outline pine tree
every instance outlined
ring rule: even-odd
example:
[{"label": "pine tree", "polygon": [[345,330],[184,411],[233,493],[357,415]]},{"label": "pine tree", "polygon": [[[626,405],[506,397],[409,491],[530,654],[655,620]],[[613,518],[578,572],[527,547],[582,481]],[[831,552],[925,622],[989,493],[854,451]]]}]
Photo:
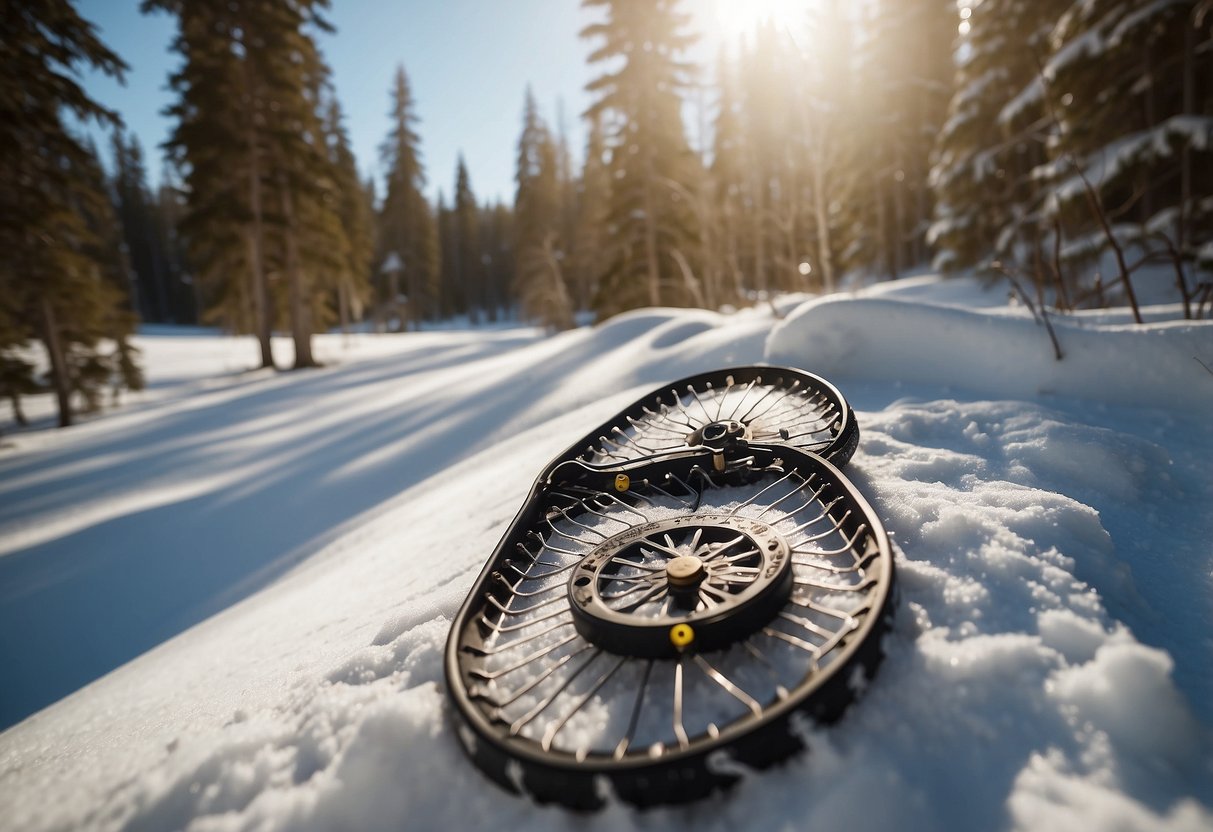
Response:
[{"label": "pine tree", "polygon": [[594,304],[604,316],[639,306],[686,303],[693,297],[685,258],[694,241],[693,221],[683,193],[694,190],[700,163],[688,146],[681,117],[679,93],[689,85],[692,68],[678,57],[694,40],[684,31],[689,17],[678,10],[677,0],[583,0],[584,7],[605,9],[607,19],[586,26],[581,36],[598,42],[589,59],[592,64],[609,62],[613,67],[586,86],[598,98],[589,111],[589,116],[603,116],[608,129],[607,144],[610,150],[611,194],[607,218],[613,229],[614,250],[604,271]]},{"label": "pine tree", "polygon": [[113,171],[112,189],[134,278],[139,314],[144,321],[164,322],[170,319],[168,292],[163,253],[159,250],[160,240],[156,207],[148,188],[141,147],[134,136],[127,138],[120,129],[113,133]]},{"label": "pine tree", "polygon": [[456,278],[455,271],[457,260],[455,245],[454,218],[443,191],[439,190],[435,207],[435,214],[440,254],[440,292],[437,316],[443,318],[463,314],[467,311],[467,300],[463,292],[464,288]]},{"label": "pine tree", "polygon": [[515,225],[515,286],[524,316],[556,329],[567,329],[573,325],[573,310],[564,272],[563,244],[560,238],[560,194],[557,147],[549,129],[540,116],[533,94],[528,86],[525,98],[522,134],[519,141],[516,172]]},{"label": "pine tree", "polygon": [[311,35],[311,30],[332,30],[317,10],[326,0],[288,4],[256,3],[256,15],[248,21],[254,39],[245,62],[257,61],[262,66],[256,70],[272,103],[266,116],[271,200],[270,209],[278,212],[276,220],[281,260],[287,282],[287,316],[295,349],[294,368],[315,367],[311,338],[314,329],[329,317],[326,288],[321,281],[327,275],[334,284],[349,246],[336,213],[335,170],[329,159],[321,115],[328,72]]},{"label": "pine tree", "polygon": [[[88,233],[79,240],[81,251],[91,262],[95,286],[90,289],[106,301],[103,314],[87,322],[77,319],[75,337],[85,348],[70,347],[67,352],[71,382],[87,413],[100,409],[106,390],[110,391],[116,401],[120,389],[141,390],[145,381],[136,360],[137,349],[128,341],[138,321],[133,292],[133,274],[122,231],[95,143],[90,139],[85,142],[86,153],[79,172],[81,186],[70,206],[83,220]],[[107,356],[100,355],[95,347],[105,338],[113,342],[113,351]]]},{"label": "pine tree", "polygon": [[[75,79],[85,66],[119,78],[126,65],[96,37],[92,26],[65,3],[31,2],[9,8],[0,24],[0,87],[9,92],[0,99],[0,246],[6,254],[0,266],[0,350],[7,352],[36,337],[46,348],[62,426],[73,423],[73,395],[83,394],[86,405],[97,402],[99,391],[110,382],[138,386],[141,382],[127,339],[135,318],[125,306],[125,268],[111,256],[120,240],[96,154],[66,129],[61,116],[66,109],[79,119],[118,124],[118,118],[86,95]],[[2,363],[4,394],[11,398],[32,387],[28,363],[6,354]],[[107,355],[100,350],[102,339],[112,339],[117,349]]]},{"label": "pine tree", "polygon": [[172,311],[171,321],[182,323],[197,323],[199,310],[203,305],[200,282],[194,279],[187,252],[187,245],[180,232],[180,228],[187,210],[181,184],[171,163],[166,162],[161,173],[161,184],[155,196],[156,231],[160,249],[164,254],[167,271],[168,294]]},{"label": "pine tree", "polygon": [[1058,254],[1062,271],[1079,271],[1084,262],[1098,270],[1101,255],[1111,260],[1111,271],[1137,313],[1132,274],[1144,261],[1157,260],[1172,264],[1176,286],[1187,315],[1192,316],[1192,283],[1187,272],[1199,263],[1201,247],[1213,245],[1213,162],[1213,33],[1199,25],[1196,1],[1143,4],[1121,0],[1068,1],[1048,37],[1049,54],[1039,68],[1038,94],[1047,122],[1049,160],[1032,171],[1032,177],[1050,191],[1041,211],[1044,223],[1052,221],[1068,242]]},{"label": "pine tree", "polygon": [[846,198],[845,237],[841,261],[849,267],[870,267],[890,278],[929,260],[928,236],[935,210],[931,179],[931,160],[936,140],[945,121],[954,82],[953,46],[958,18],[955,4],[949,0],[883,0],[869,5],[856,31],[856,90],[862,90],[862,96],[853,96],[856,135],[861,139],[854,149],[855,192]]},{"label": "pine tree", "polygon": [[352,321],[360,319],[370,294],[371,265],[374,252],[373,226],[373,201],[358,176],[357,166],[342,119],[340,105],[333,97],[328,103],[325,127],[333,179],[334,217],[337,221],[341,259],[336,265],[335,280],[339,325],[344,333]]},{"label": "pine tree", "polygon": [[730,62],[722,46],[717,62],[717,113],[713,128],[712,160],[709,174],[714,196],[712,209],[717,223],[717,244],[714,255],[726,276],[725,282],[734,299],[740,299],[745,289],[742,261],[744,224],[748,209],[748,175],[746,167],[746,139],[735,67]]},{"label": "pine tree", "polygon": [[565,276],[565,283],[570,292],[570,301],[574,309],[587,308],[588,304],[579,303],[574,246],[579,212],[579,192],[580,182],[574,171],[573,156],[570,146],[563,99],[556,98],[556,128],[555,141],[558,190],[558,231],[562,246],[563,260],[562,265]]},{"label": "pine tree", "polygon": [[[310,335],[329,315],[323,278],[335,272],[342,235],[336,215],[334,176],[325,146],[320,107],[328,73],[310,32],[330,28],[317,11],[327,4],[322,0],[284,4],[255,0],[228,3],[221,0],[145,0],[144,9],[164,9],[178,17],[179,33],[174,46],[186,59],[170,83],[180,98],[168,111],[179,119],[168,147],[185,176],[188,210],[182,225],[195,267],[210,286],[211,317],[239,331],[253,331],[259,339],[262,366],[274,366],[269,337],[276,320],[288,321],[295,348],[295,368],[314,366]],[[273,292],[268,278],[271,271],[282,275],[284,292]]]},{"label": "pine tree", "polygon": [[254,334],[259,342],[261,367],[274,367],[270,338],[274,314],[267,273],[270,268],[266,249],[269,173],[267,117],[271,104],[264,75],[266,61],[261,58],[263,35],[253,30],[256,3],[229,3],[222,0],[144,0],[143,11],[163,10],[177,17],[178,31],[173,47],[185,60],[168,82],[178,99],[166,112],[177,120],[166,147],[175,166],[182,172],[186,210],[179,227],[207,305],[205,317],[234,331]]},{"label": "pine tree", "polygon": [[609,207],[610,185],[603,128],[600,117],[592,117],[589,122],[585,157],[576,192],[576,217],[572,241],[572,272],[570,281],[573,306],[579,310],[588,310],[598,287],[608,255],[609,242],[607,212]]},{"label": "pine tree", "polygon": [[[989,0],[972,9],[962,41],[966,58],[957,73],[956,91],[950,103],[948,117],[939,134],[935,161],[930,179],[937,203],[928,239],[936,250],[935,267],[951,271],[973,267],[986,271],[995,263],[1025,260],[1022,231],[1034,209],[1036,187],[1030,171],[1044,159],[1042,147],[1034,135],[1039,130],[1039,60],[1057,11],[1057,0]],[[1019,121],[1027,111],[1026,124],[1018,130],[1008,130],[1008,123]]]},{"label": "pine tree", "polygon": [[1210,33],[1202,30],[1195,2],[1139,4],[1109,0],[1077,3],[1067,0],[989,1],[973,9],[964,46],[966,57],[932,179],[941,203],[934,232],[943,266],[992,265],[1029,274],[1044,300],[1046,288],[1061,308],[1093,299],[1103,303],[1114,284],[1137,311],[1132,272],[1150,259],[1170,263],[1186,315],[1199,310],[1198,281],[1190,276],[1213,236],[1213,206],[1202,196],[1213,187],[1213,89],[1208,85]]},{"label": "pine tree", "polygon": [[[851,22],[837,0],[824,0],[811,17],[809,40],[820,45],[810,62],[801,56],[800,71],[794,73],[802,82],[801,105],[793,112],[801,128],[792,132],[797,138],[796,157],[803,159],[805,204],[806,230],[812,228],[811,243],[800,252],[792,251],[787,275],[801,274],[807,284],[815,266],[823,290],[828,293],[836,289],[846,245],[843,206],[853,203],[863,181],[861,170],[866,161],[857,155],[851,138],[859,127],[853,103],[855,98],[853,60],[854,47]],[[916,151],[923,167],[927,150],[918,135]],[[921,239],[925,229],[916,232],[916,239]],[[925,181],[919,181],[917,186],[925,188]]]},{"label": "pine tree", "polygon": [[753,45],[743,49],[739,58],[742,102],[746,131],[744,168],[746,172],[744,187],[747,203],[744,213],[747,258],[746,269],[753,289],[762,294],[779,287],[783,280],[776,281],[774,260],[778,243],[778,221],[791,210],[792,198],[789,145],[792,96],[786,66],[786,46],[772,23],[768,22],[756,29]]},{"label": "pine tree", "polygon": [[495,309],[509,317],[514,315],[514,306],[512,288],[515,282],[514,230],[513,213],[509,206],[499,202],[491,206],[482,206],[480,213],[480,238],[486,290],[490,309]]},{"label": "pine tree", "polygon": [[469,312],[473,323],[478,323],[483,315],[490,321],[496,321],[497,310],[488,297],[484,283],[479,226],[479,210],[471,186],[467,170],[462,153],[458,156],[452,222],[454,267],[453,272],[454,278],[468,300]]},{"label": "pine tree", "polygon": [[[408,301],[408,317],[415,323],[440,313],[440,257],[437,224],[423,193],[425,178],[419,151],[420,138],[415,129],[417,123],[411,90],[404,68],[399,66],[395,75],[392,92],[391,131],[381,150],[383,162],[388,169],[385,197],[378,221],[379,268],[393,252],[401,260]],[[390,304],[395,304],[395,298],[387,298]]]}]

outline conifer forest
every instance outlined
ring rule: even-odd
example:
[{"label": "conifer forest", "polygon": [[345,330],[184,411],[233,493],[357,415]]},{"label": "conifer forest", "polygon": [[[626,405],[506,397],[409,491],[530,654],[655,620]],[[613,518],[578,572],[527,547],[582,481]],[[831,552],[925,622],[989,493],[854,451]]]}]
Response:
[{"label": "conifer forest", "polygon": [[[374,78],[391,121],[377,159],[356,158],[318,36],[331,31],[326,0],[142,0],[142,13],[169,17],[176,26],[168,163],[156,186],[149,185],[149,153],[104,101],[93,100],[79,82],[82,69],[121,77],[127,65],[68,0],[26,0],[6,4],[0,23],[0,391],[20,422],[22,396],[53,392],[62,426],[144,381],[131,339],[140,323],[203,324],[258,339],[262,366],[274,366],[270,334],[290,335],[295,347],[292,369],[313,366],[312,335],[330,331],[409,331],[460,316],[472,325],[513,319],[561,330],[645,306],[739,308],[788,292],[829,293],[862,281],[893,280],[923,268],[1010,278],[1023,303],[1043,312],[1128,304],[1141,322],[1135,290],[1142,274],[1163,274],[1185,318],[1208,317],[1213,299],[1213,0],[820,0],[793,33],[772,23],[738,36],[707,66],[686,57],[697,37],[687,0],[582,0],[592,20],[580,33],[585,59],[594,70],[583,147],[576,147],[529,88],[517,90],[516,188],[511,202],[480,199],[462,156],[455,170],[427,170],[406,54],[392,77]],[[111,140],[99,144],[84,125],[100,125]],[[430,182],[443,182],[442,197],[426,196]]]}]

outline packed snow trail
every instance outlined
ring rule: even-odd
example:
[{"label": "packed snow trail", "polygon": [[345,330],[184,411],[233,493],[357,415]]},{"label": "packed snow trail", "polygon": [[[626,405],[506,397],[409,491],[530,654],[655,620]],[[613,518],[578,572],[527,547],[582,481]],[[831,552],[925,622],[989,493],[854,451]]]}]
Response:
[{"label": "packed snow trail", "polygon": [[[129,629],[111,634],[115,645],[138,626],[127,605],[150,617],[178,610],[160,639],[213,610],[219,612],[0,735],[0,813],[14,829],[234,829],[567,828],[569,814],[498,791],[464,758],[449,727],[440,658],[450,618],[543,464],[572,440],[657,383],[730,364],[782,360],[828,376],[857,408],[863,440],[847,471],[895,535],[901,596],[885,663],[861,701],[831,729],[807,728],[811,751],[700,804],[641,813],[619,804],[577,822],[590,828],[695,827],[1002,828],[1208,828],[1213,822],[1213,633],[1213,483],[1209,475],[1213,380],[1190,358],[1177,370],[1169,358],[1188,351],[1213,365],[1213,326],[1149,326],[1155,378],[1139,384],[1149,365],[1090,384],[1083,359],[1054,366],[1045,332],[1019,311],[990,307],[989,297],[925,283],[852,301],[810,301],[778,324],[762,309],[730,314],[648,309],[542,341],[532,333],[435,333],[376,340],[318,374],[230,378],[211,389],[188,388],[66,432],[15,436],[0,462],[0,608],[6,709],[10,679],[36,689],[39,674],[84,658],[114,618]],[[1091,317],[1060,337],[1123,367],[1141,366],[1140,334]],[[977,350],[940,328],[943,319],[993,342]],[[58,643],[29,644],[34,626],[51,626]],[[16,613],[23,593],[62,618],[53,624],[29,603]],[[167,339],[143,341],[152,368]],[[994,356],[1015,370],[1002,389]]]}]

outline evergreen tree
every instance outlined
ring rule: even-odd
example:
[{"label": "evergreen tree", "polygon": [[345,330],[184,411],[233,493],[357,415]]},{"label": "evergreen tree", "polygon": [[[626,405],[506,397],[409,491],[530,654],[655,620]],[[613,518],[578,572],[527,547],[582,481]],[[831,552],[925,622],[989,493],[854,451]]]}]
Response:
[{"label": "evergreen tree", "polygon": [[712,162],[709,173],[714,195],[713,213],[717,219],[718,243],[714,254],[727,278],[732,295],[739,299],[744,291],[742,230],[748,210],[748,184],[746,139],[735,68],[730,63],[722,46],[717,63],[717,84],[718,90],[717,113],[713,128]]},{"label": "evergreen tree", "polygon": [[1082,3],[1067,2],[1048,38],[1049,54],[1041,66],[1038,91],[1047,122],[1049,160],[1032,171],[1033,178],[1050,190],[1042,208],[1042,219],[1065,235],[1066,244],[1059,253],[1062,271],[1075,271],[1086,261],[1098,269],[1100,255],[1109,259],[1117,282],[1136,311],[1132,272],[1142,263],[1157,259],[1172,264],[1176,287],[1190,317],[1193,283],[1187,272],[1199,264],[1201,248],[1213,244],[1213,156],[1213,33],[1199,24],[1196,0],[1145,4],[1121,0],[1094,0]]},{"label": "evergreen tree", "polygon": [[601,118],[593,116],[590,120],[584,162],[576,193],[576,217],[572,241],[572,273],[570,282],[574,307],[579,310],[588,310],[598,287],[608,254],[609,234],[607,215],[610,196],[610,182],[606,162],[606,150]]},{"label": "evergreen tree", "polygon": [[[803,85],[802,102],[794,114],[801,129],[792,132],[798,138],[796,156],[803,160],[804,181],[802,194],[805,204],[802,214],[812,220],[804,225],[811,230],[812,243],[790,253],[787,275],[799,274],[808,282],[815,269],[824,292],[835,291],[847,240],[844,234],[845,217],[842,206],[853,203],[862,183],[861,167],[868,162],[857,155],[851,138],[857,131],[853,62],[854,46],[850,21],[838,0],[823,0],[810,19],[809,41],[821,45],[810,61],[801,56],[801,70],[795,73]],[[923,168],[929,148],[921,135],[916,135],[917,168]],[[915,186],[925,190],[925,173],[920,173]],[[921,242],[925,229],[916,229],[914,239]],[[922,90],[910,90],[921,97]]]},{"label": "evergreen tree", "polygon": [[770,22],[759,27],[749,48],[743,48],[739,59],[743,111],[746,126],[745,159],[746,228],[747,254],[746,270],[752,288],[762,294],[779,287],[775,279],[774,259],[779,242],[778,221],[791,212],[793,203],[789,147],[793,96],[787,66],[787,45]]},{"label": "evergreen tree", "polygon": [[[3,393],[11,399],[32,388],[28,363],[8,353],[33,337],[42,340],[48,355],[61,427],[73,423],[73,395],[82,393],[86,405],[97,403],[100,390],[109,383],[142,384],[127,339],[136,318],[126,307],[126,270],[120,256],[120,239],[99,164],[93,152],[67,129],[61,117],[65,109],[81,120],[92,119],[117,125],[118,118],[86,95],[75,79],[85,66],[119,78],[126,65],[97,38],[92,26],[65,3],[31,2],[9,8],[0,23],[0,87],[7,92],[0,100],[0,246],[6,254],[0,266],[0,343]],[[111,339],[117,348],[107,355],[100,348],[103,339]]]},{"label": "evergreen tree", "polygon": [[555,144],[557,164],[556,165],[559,197],[558,202],[558,231],[563,251],[563,266],[566,286],[570,291],[570,300],[574,309],[585,308],[589,304],[580,304],[577,295],[577,280],[574,249],[579,208],[579,180],[574,171],[573,156],[569,141],[563,99],[557,97],[556,108],[556,125]]},{"label": "evergreen tree", "polygon": [[[321,106],[328,73],[311,33],[331,30],[319,11],[328,4],[323,0],[284,4],[262,0],[144,0],[144,10],[163,9],[177,16],[179,27],[174,46],[186,60],[169,82],[179,99],[168,111],[179,119],[168,146],[173,159],[184,172],[188,211],[182,225],[194,266],[210,286],[211,316],[238,330],[257,334],[263,366],[274,366],[269,337],[276,319],[288,321],[295,349],[295,368],[312,366],[311,335],[329,316],[325,279],[337,273],[342,243],[334,176],[325,143]],[[285,278],[275,293],[268,278],[272,272]]]},{"label": "evergreen tree", "polygon": [[931,160],[937,138],[946,119],[954,81],[953,46],[958,18],[955,4],[949,0],[881,0],[866,7],[866,16],[857,30],[856,90],[862,90],[862,96],[855,96],[855,131],[861,142],[855,149],[855,192],[842,202],[849,209],[843,223],[847,230],[841,258],[845,266],[870,267],[890,278],[929,260],[928,238],[935,209],[931,186]]},{"label": "evergreen tree", "polygon": [[453,216],[454,252],[455,261],[454,276],[467,298],[473,323],[478,322],[482,315],[490,321],[496,321],[497,311],[488,297],[484,283],[479,224],[479,209],[472,190],[468,173],[462,154],[460,153],[457,164]]},{"label": "evergreen tree", "polygon": [[528,86],[524,106],[523,129],[519,144],[516,173],[515,224],[515,285],[524,316],[556,329],[567,329],[573,325],[573,309],[565,278],[563,244],[560,238],[560,192],[557,145],[539,114],[533,94]]},{"label": "evergreen tree", "polygon": [[207,303],[206,318],[234,331],[253,333],[259,341],[261,367],[274,367],[270,338],[274,314],[268,276],[266,217],[269,206],[269,114],[272,106],[266,74],[270,65],[278,66],[265,55],[265,33],[257,29],[257,3],[229,3],[224,0],[144,0],[143,11],[164,10],[176,16],[179,29],[172,48],[183,56],[183,63],[168,82],[178,99],[166,112],[177,120],[166,147],[173,162],[182,173],[187,206],[179,228]]},{"label": "evergreen tree", "polygon": [[196,318],[192,287],[182,282],[184,271],[181,248],[176,241],[175,227],[181,212],[177,197],[169,183],[171,170],[165,172],[166,181],[155,195],[149,187],[142,148],[134,136],[115,130],[112,144],[113,160],[112,193],[132,274],[134,304],[142,320],[151,322],[190,323]]},{"label": "evergreen tree", "polygon": [[949,105],[949,116],[938,136],[937,153],[930,180],[938,203],[928,238],[936,250],[935,266],[949,271],[967,268],[989,269],[994,262],[1022,260],[1023,252],[1017,250],[1020,234],[1007,232],[1021,226],[1033,209],[1035,187],[1030,171],[1044,159],[1042,147],[1034,135],[1039,125],[1011,136],[1006,127],[1009,118],[1018,119],[1017,113],[1032,110],[1031,123],[1040,117],[1039,99],[1033,104],[1034,90],[1038,91],[1039,59],[1057,10],[1057,0],[989,0],[973,8],[962,41],[966,58],[958,69],[956,91]]},{"label": "evergreen tree", "polygon": [[122,227],[124,240],[134,276],[138,309],[142,320],[161,322],[171,320],[164,256],[161,250],[157,208],[148,189],[141,147],[134,137],[127,138],[120,130],[113,133],[113,176],[112,187],[116,206]]},{"label": "evergreen tree", "polygon": [[440,252],[440,292],[438,317],[443,318],[465,313],[467,309],[467,301],[463,292],[464,288],[456,278],[455,269],[457,261],[455,246],[454,218],[452,210],[448,207],[444,192],[439,189],[435,210],[436,221]]},{"label": "evergreen tree", "polygon": [[404,68],[399,66],[395,75],[392,93],[391,130],[381,149],[383,161],[388,170],[384,202],[379,215],[378,237],[380,269],[391,253],[395,253],[402,264],[405,290],[408,297],[408,317],[416,323],[440,314],[440,254],[436,221],[423,194],[425,179],[419,152],[420,138],[415,129],[417,123],[411,91]]},{"label": "evergreen tree", "polygon": [[167,281],[173,321],[181,323],[197,323],[199,309],[203,307],[199,282],[195,280],[190,268],[186,243],[179,230],[187,210],[181,186],[171,163],[166,163],[161,174],[161,184],[155,196],[157,226],[156,230],[160,249],[164,254],[167,271]]},{"label": "evergreen tree", "polygon": [[358,176],[357,166],[342,119],[339,103],[333,97],[328,104],[325,128],[329,150],[329,162],[332,167],[335,205],[334,217],[339,219],[338,225],[341,259],[336,268],[336,291],[339,323],[344,333],[351,321],[360,319],[370,294],[371,265],[374,252],[373,226],[373,201]]},{"label": "evergreen tree", "polygon": [[1202,195],[1213,189],[1213,88],[1210,84],[1209,32],[1202,30],[1196,2],[1141,4],[1111,0],[1077,3],[1066,0],[1035,0],[1029,3],[991,0],[975,8],[967,22],[959,86],[941,141],[932,180],[940,201],[934,232],[944,267],[989,266],[1023,271],[1062,308],[1092,299],[1106,303],[1106,291],[1115,285],[1136,309],[1132,272],[1151,259],[1170,263],[1186,315],[1194,314],[1202,249],[1213,237],[1213,207]]},{"label": "evergreen tree", "polygon": [[[79,239],[80,251],[91,261],[96,294],[106,300],[104,314],[87,323],[78,323],[77,340],[84,345],[83,349],[73,346],[67,350],[70,380],[87,413],[101,408],[104,393],[109,389],[116,401],[121,388],[136,390],[144,388],[144,378],[136,360],[137,349],[128,341],[139,319],[134,307],[133,275],[121,228],[95,143],[90,139],[85,142],[86,153],[79,171],[80,187],[71,202],[71,207],[84,222],[87,233]],[[96,347],[104,338],[113,342],[113,351],[107,356],[99,354]]]},{"label": "evergreen tree", "polygon": [[323,93],[329,74],[310,31],[332,29],[317,12],[328,0],[315,0],[289,4],[255,3],[256,16],[248,22],[261,37],[246,57],[246,62],[259,58],[263,68],[258,71],[271,102],[266,118],[270,171],[271,210],[276,211],[277,241],[287,285],[287,316],[295,349],[294,368],[315,367],[311,334],[330,319],[331,311],[327,301],[348,256],[348,243],[340,223],[335,167],[329,159],[323,124]]},{"label": "evergreen tree", "polygon": [[499,310],[510,316],[513,305],[511,288],[515,282],[514,230],[513,213],[509,206],[499,202],[491,206],[482,206],[480,213],[480,235],[486,294],[490,308]]},{"label": "evergreen tree", "polygon": [[581,36],[598,42],[589,59],[592,64],[607,62],[613,67],[586,86],[598,98],[587,114],[605,117],[612,186],[607,217],[612,229],[613,252],[604,271],[594,306],[605,315],[640,306],[686,303],[692,296],[685,256],[694,243],[693,221],[683,193],[694,191],[700,163],[688,146],[681,117],[679,93],[689,85],[691,68],[678,57],[694,40],[684,31],[689,17],[678,10],[677,0],[583,0],[584,7],[605,9],[607,19],[586,26]]}]

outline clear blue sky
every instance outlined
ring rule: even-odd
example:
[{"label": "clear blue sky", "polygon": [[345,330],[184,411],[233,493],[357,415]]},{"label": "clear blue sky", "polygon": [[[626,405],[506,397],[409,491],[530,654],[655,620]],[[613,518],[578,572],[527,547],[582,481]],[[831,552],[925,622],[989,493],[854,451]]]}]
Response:
[{"label": "clear blue sky", "polygon": [[[319,44],[331,68],[360,170],[382,176],[378,148],[389,128],[389,88],[395,65],[403,63],[414,91],[430,196],[452,192],[457,154],[464,152],[475,192],[481,200],[499,198],[512,203],[514,157],[525,87],[531,84],[546,118],[555,126],[558,101],[563,101],[565,118],[575,159],[581,157],[585,137],[580,115],[590,103],[583,87],[593,75],[585,60],[592,47],[577,34],[595,15],[581,9],[578,0],[399,0],[395,2],[335,0],[327,16],[337,29],[336,34],[322,37]],[[85,86],[100,103],[117,110],[145,147],[152,177],[158,180],[161,156],[157,146],[167,137],[171,124],[161,113],[171,100],[165,81],[180,59],[168,50],[175,31],[175,20],[166,14],[140,15],[139,0],[78,0],[79,12],[99,27],[103,39],[130,65],[125,87],[101,76],[87,76]],[[691,57],[700,61],[712,61],[723,23],[736,24],[736,8],[759,6],[763,0],[692,0],[686,7],[696,12],[696,26],[706,35]],[[699,125],[687,124],[694,143]]]}]

